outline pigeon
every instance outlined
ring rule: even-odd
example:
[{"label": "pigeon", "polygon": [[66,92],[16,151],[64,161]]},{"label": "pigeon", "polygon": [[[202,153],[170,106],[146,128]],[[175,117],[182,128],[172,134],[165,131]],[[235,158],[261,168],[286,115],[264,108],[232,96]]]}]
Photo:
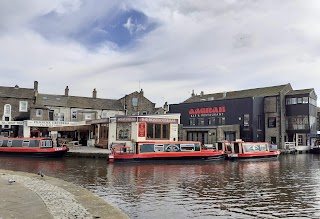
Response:
[{"label": "pigeon", "polygon": [[8,182],[11,186],[11,184],[17,181],[10,179],[9,179],[8,178]]},{"label": "pigeon", "polygon": [[44,175],[40,170],[37,174],[41,176],[42,177],[44,177]]}]

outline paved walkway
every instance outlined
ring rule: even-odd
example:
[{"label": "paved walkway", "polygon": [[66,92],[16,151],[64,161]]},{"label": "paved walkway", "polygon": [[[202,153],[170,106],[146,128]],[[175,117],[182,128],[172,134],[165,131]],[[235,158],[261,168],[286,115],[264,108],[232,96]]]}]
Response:
[{"label": "paved walkway", "polygon": [[0,170],[0,219],[7,219],[11,218],[24,219],[49,219],[53,218],[56,219],[67,219],[79,218],[83,219],[92,218],[104,218],[125,219],[130,218],[118,209],[110,205],[102,199],[85,189],[68,182],[47,176],[42,177],[38,175],[29,173]]}]

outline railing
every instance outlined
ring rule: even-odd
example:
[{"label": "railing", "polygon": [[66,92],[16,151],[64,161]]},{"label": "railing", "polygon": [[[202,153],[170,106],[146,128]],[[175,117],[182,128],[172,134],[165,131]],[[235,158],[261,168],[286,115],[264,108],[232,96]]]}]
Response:
[{"label": "railing", "polygon": [[285,142],[284,145],[284,149],[289,150],[295,150],[296,148],[296,143],[294,142]]}]

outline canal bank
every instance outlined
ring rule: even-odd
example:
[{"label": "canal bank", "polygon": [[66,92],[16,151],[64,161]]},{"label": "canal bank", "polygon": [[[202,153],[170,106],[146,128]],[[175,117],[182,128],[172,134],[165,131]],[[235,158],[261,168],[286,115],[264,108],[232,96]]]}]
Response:
[{"label": "canal bank", "polygon": [[118,209],[112,206],[99,197],[85,189],[68,182],[55,178],[44,175],[43,177],[40,175],[22,172],[4,170],[0,170],[0,191],[1,195],[0,206],[0,218],[22,218],[26,219],[49,218],[112,218],[119,219],[130,218]]}]

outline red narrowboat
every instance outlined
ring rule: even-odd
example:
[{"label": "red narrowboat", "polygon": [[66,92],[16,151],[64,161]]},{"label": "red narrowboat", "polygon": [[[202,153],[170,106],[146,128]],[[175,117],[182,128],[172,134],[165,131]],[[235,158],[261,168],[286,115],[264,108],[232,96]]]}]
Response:
[{"label": "red narrowboat", "polygon": [[276,150],[270,151],[270,144],[267,142],[245,142],[241,140],[236,140],[238,141],[230,142],[224,142],[224,148],[226,155],[226,159],[237,159],[268,158],[278,158],[279,154],[280,154],[280,150]]},{"label": "red narrowboat", "polygon": [[6,138],[0,138],[0,154],[8,156],[8,155],[21,156],[44,157],[61,157],[65,155],[67,153],[68,149],[65,147],[55,147],[53,146],[53,142],[51,138],[8,138],[4,137]]},{"label": "red narrowboat", "polygon": [[114,145],[111,150],[111,153],[108,158],[109,162],[118,161],[127,161],[131,160],[135,161],[158,160],[169,160],[188,159],[192,160],[196,159],[205,160],[212,160],[224,158],[224,151],[222,150],[218,151],[209,149],[203,149],[200,142],[186,141],[176,141],[170,142],[167,141],[163,142],[137,142],[133,147],[122,145]]}]

